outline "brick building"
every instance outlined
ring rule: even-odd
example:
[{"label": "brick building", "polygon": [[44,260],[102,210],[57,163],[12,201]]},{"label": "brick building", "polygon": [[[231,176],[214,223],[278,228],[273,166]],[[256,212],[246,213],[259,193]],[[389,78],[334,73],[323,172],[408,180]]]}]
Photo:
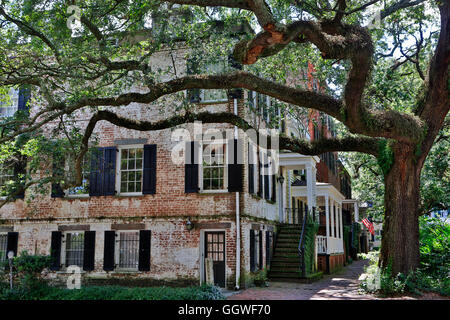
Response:
[{"label": "brick building", "polygon": [[[317,209],[313,214],[322,221],[317,242],[317,262],[320,269],[327,271],[344,262],[342,226],[345,221],[355,221],[343,199],[350,199],[349,180],[335,154],[314,157],[295,154],[281,150],[278,161],[274,161],[275,153],[258,147],[241,131],[228,124],[197,124],[186,124],[173,129],[145,132],[127,129],[103,121],[96,125],[90,154],[86,159],[82,186],[63,191],[58,185],[48,185],[45,195],[28,189],[23,196],[0,208],[0,253],[4,257],[7,251],[52,255],[54,264],[48,278],[63,280],[69,275],[68,266],[79,266],[85,283],[165,284],[169,283],[196,284],[205,282],[205,258],[213,258],[215,284],[233,288],[247,285],[251,279],[251,274],[268,266],[274,261],[275,240],[280,226],[290,224],[300,227],[302,217],[313,208]],[[261,128],[270,128],[289,135],[299,134],[314,140],[320,134],[333,134],[333,121],[329,118],[317,128],[311,122],[302,124],[283,117],[281,111],[269,106],[274,102],[271,98],[249,91],[202,90],[195,92],[186,92],[184,97],[169,96],[149,106],[137,103],[110,109],[121,116],[134,119],[157,121],[177,113],[186,98],[200,110],[235,113]],[[186,47],[181,46],[172,52],[173,61],[163,49],[154,55],[152,64],[169,69],[175,67],[179,76],[189,72]],[[63,162],[43,161],[41,172],[70,174],[73,163],[66,157]],[[77,111],[73,121],[66,124],[84,130],[92,114],[91,109]],[[22,91],[12,93],[16,98],[5,116],[25,107]],[[0,182],[5,183],[16,176],[16,172],[3,163],[0,175]],[[242,163],[228,161],[233,150],[240,150],[234,155],[242,156]],[[31,96],[30,114],[37,112],[39,106]],[[212,139],[209,132],[212,128],[221,132],[221,137]],[[59,123],[53,122],[44,127],[47,133]],[[182,141],[187,136],[198,143]],[[273,172],[264,168],[280,168]],[[184,160],[174,163],[174,157]],[[319,119],[319,114],[312,114],[313,118]],[[196,157],[202,161],[191,163]],[[145,90],[135,86],[136,91]]]}]

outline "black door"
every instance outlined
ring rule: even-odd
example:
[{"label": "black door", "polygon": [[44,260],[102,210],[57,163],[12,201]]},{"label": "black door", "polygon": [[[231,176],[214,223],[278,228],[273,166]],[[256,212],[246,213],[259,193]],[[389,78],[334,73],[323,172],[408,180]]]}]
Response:
[{"label": "black door", "polygon": [[213,259],[213,264],[214,282],[216,286],[225,287],[225,232],[205,232],[205,258],[209,258],[209,257]]}]

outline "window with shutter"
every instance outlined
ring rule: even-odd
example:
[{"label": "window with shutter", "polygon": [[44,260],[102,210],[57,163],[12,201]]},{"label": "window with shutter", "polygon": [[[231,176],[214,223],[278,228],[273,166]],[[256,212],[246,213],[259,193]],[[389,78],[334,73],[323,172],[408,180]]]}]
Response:
[{"label": "window with shutter", "polygon": [[213,141],[202,141],[202,166],[200,172],[200,188],[202,192],[215,191],[213,192],[222,191],[227,191],[229,180],[227,179],[229,172],[228,173],[229,166],[226,165],[227,153],[227,144],[221,140]]}]

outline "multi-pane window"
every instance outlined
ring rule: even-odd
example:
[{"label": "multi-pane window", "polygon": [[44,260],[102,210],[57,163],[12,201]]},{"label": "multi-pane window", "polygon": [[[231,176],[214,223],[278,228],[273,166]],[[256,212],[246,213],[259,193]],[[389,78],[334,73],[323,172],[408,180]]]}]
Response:
[{"label": "multi-pane window", "polygon": [[6,194],[6,185],[10,183],[14,178],[14,171],[13,167],[5,164],[0,164],[0,196],[5,196]]},{"label": "multi-pane window", "polygon": [[9,97],[10,97],[9,101],[5,102],[0,102],[0,118],[5,117],[12,117],[18,109],[18,104],[19,90],[17,89],[12,88],[9,92]]},{"label": "multi-pane window", "polygon": [[130,269],[137,270],[139,263],[139,232],[131,231],[125,231],[119,233],[119,245],[117,246],[119,251],[117,257],[118,255],[118,267],[122,269]]},{"label": "multi-pane window", "polygon": [[84,247],[84,232],[71,232],[65,234],[65,263],[66,267],[74,265],[76,266],[83,267]]},{"label": "multi-pane window", "polygon": [[89,193],[89,189],[90,169],[90,157],[86,155],[83,159],[82,164],[82,183],[80,186],[74,187],[69,189],[68,192],[69,195],[74,195],[87,194]]},{"label": "multi-pane window", "polygon": [[143,161],[143,148],[142,147],[138,148],[124,148],[120,149],[120,193],[137,193],[142,192]]},{"label": "multi-pane window", "polygon": [[7,235],[5,232],[4,234],[0,234],[0,262],[5,261],[7,257]]},{"label": "multi-pane window", "polygon": [[225,159],[226,153],[226,145],[221,142],[212,142],[203,144],[203,161],[202,180],[203,190],[221,190],[226,189],[225,179],[226,171]]},{"label": "multi-pane window", "polygon": [[[222,102],[228,100],[227,91],[222,89],[211,89],[207,90],[201,90],[200,93],[201,102]],[[226,65],[225,61],[220,61],[215,63],[210,63],[205,66],[203,72],[207,74],[216,74],[224,72]]]}]

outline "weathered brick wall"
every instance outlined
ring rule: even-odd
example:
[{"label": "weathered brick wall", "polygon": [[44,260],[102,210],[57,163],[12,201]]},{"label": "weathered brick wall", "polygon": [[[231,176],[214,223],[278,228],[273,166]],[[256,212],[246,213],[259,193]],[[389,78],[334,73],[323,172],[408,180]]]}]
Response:
[{"label": "weathered brick wall", "polygon": [[[146,144],[157,144],[157,172],[156,191],[155,195],[50,198],[50,184],[46,194],[42,195],[31,189],[27,191],[25,200],[17,200],[0,208],[0,224],[14,227],[14,231],[19,232],[19,252],[24,251],[34,254],[50,254],[50,246],[51,232],[58,230],[58,225],[89,225],[91,230],[96,232],[95,263],[95,272],[87,273],[88,277],[106,278],[111,277],[148,277],[158,280],[185,280],[198,281],[200,277],[201,229],[186,231],[185,224],[188,216],[195,224],[205,222],[229,222],[232,226],[226,229],[226,279],[229,285],[234,287],[236,262],[235,193],[185,193],[184,184],[185,169],[184,164],[174,164],[171,157],[173,148],[178,142],[171,140],[172,129],[150,132],[141,132],[117,127],[103,120],[97,124],[94,134],[100,147],[114,146],[117,140],[126,139],[146,139]],[[110,230],[113,223],[140,223],[145,223],[145,228],[152,231],[151,254],[151,272],[124,275],[120,273],[107,273],[103,271],[104,231]],[[248,166],[244,165],[243,175],[244,181],[244,191],[240,196],[240,211],[242,216],[241,243],[242,271],[249,271],[249,232],[252,223],[259,223],[265,228],[274,221],[278,221],[278,204],[248,194]],[[161,99],[149,106],[135,103],[122,107],[108,108],[121,115],[133,119],[156,121],[178,113],[179,100],[175,99],[176,94]],[[233,101],[227,103],[197,106],[195,110],[210,111],[233,111]],[[86,110],[77,111],[74,118],[76,126],[84,130],[93,112]],[[175,58],[177,75],[184,74],[186,70],[184,51],[180,49]],[[165,68],[171,68],[172,60],[168,58],[168,51],[155,55],[155,64]],[[233,129],[229,124],[204,124],[203,129]],[[245,110],[244,101],[239,99],[239,113],[250,120],[254,118]],[[36,175],[43,174],[51,167],[51,161],[45,161],[41,171]],[[48,134],[57,123],[53,122],[44,128]],[[193,134],[193,124],[181,126]],[[165,80],[175,77],[169,72],[161,78]],[[244,141],[245,158],[247,160],[247,145]],[[63,272],[57,274],[58,278],[66,276]],[[133,88],[143,93],[144,88]],[[49,277],[57,277],[54,273]]]}]

